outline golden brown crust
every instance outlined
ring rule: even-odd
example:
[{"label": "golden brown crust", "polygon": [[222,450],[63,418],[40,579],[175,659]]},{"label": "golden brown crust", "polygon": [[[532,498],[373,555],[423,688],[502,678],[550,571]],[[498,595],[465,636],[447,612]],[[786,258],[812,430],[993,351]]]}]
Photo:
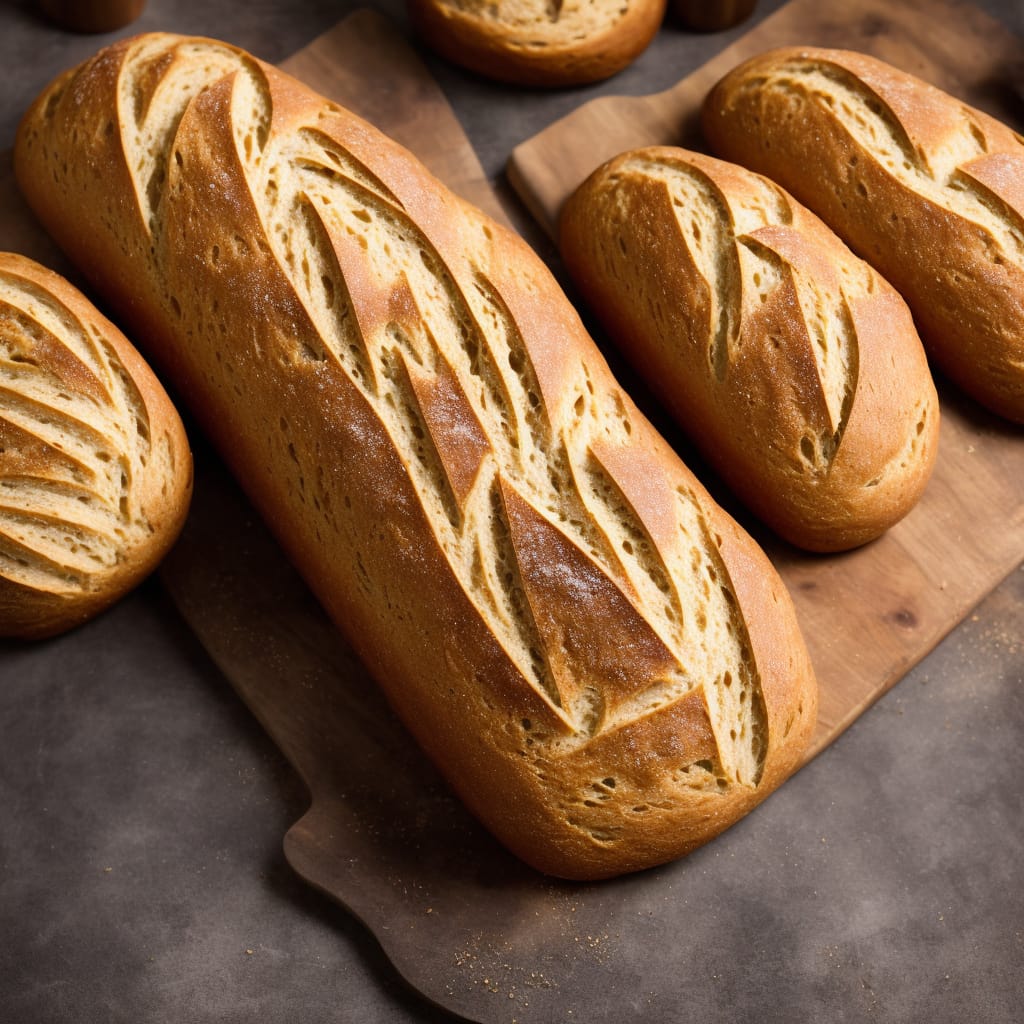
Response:
[{"label": "golden brown crust", "polygon": [[905,304],[886,281],[858,258],[819,220],[776,185],[736,165],[673,147],[653,147],[622,154],[594,172],[568,201],[561,216],[560,245],[567,266],[609,331],[730,487],[759,516],[794,545],[818,551],[841,551],[874,539],[906,515],[920,497],[933,468],[938,442],[939,408],[924,352]]},{"label": "golden brown crust", "polygon": [[160,383],[124,335],[65,279],[21,255],[0,252],[0,635],[36,639],[60,633],[96,615],[144,579],[156,566],[181,531],[191,494],[191,458],[182,423]]},{"label": "golden brown crust", "polygon": [[715,835],[779,784],[796,763],[813,727],[817,691],[791,603],[765,556],[712,501],[622,392],[549,272],[521,240],[448,192],[411,155],[354,116],[242,52],[214,41],[152,35],[116,44],[38,100],[20,129],[14,164],[29,200],[56,238],[145,336],[294,562],[379,681],[397,712],[472,810],[516,853],[544,872],[578,878],[600,878],[669,860]]},{"label": "golden brown crust", "polygon": [[814,211],[891,282],[909,303],[930,358],[958,385],[993,411],[1016,422],[1024,422],[1024,169],[1024,142],[1012,129],[930,85],[876,59],[847,51],[788,47],[756,57],[733,70],[710,92],[703,110],[703,131],[717,153],[774,178]]},{"label": "golden brown crust", "polygon": [[487,77],[524,86],[558,87],[588,84],[611,77],[633,62],[651,42],[664,17],[666,0],[581,0],[554,8],[539,0],[408,0],[407,5],[413,26],[428,45],[444,58]]}]

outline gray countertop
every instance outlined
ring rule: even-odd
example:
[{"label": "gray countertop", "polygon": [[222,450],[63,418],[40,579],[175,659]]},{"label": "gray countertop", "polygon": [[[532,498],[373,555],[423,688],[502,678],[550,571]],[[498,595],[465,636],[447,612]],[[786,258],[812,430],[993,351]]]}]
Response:
[{"label": "gray countertop", "polygon": [[[178,616],[155,578],[104,616],[61,638],[35,645],[0,643],[0,1020],[13,1022],[277,1021],[430,1022],[454,1019],[406,987],[363,925],[296,877],[284,860],[281,837],[307,807],[303,786]],[[1008,1022],[1023,1019],[1024,989],[1024,571],[1017,569],[935,650],[831,746],[746,820],[692,856],[686,884],[657,897],[679,901],[673,930],[651,929],[650,943],[675,943],[687,1002],[668,1005],[660,979],[644,972],[644,950],[608,950],[630,962],[634,1017],[654,1021],[851,1021]],[[637,63],[609,84],[552,94],[527,93],[486,84],[434,60],[429,63],[496,185],[510,149],[590,96],[616,92],[645,94],[669,87],[733,36],[690,37],[667,29]],[[274,62],[286,58],[339,20],[351,6],[340,0],[231,4],[214,0],[150,0],[142,17],[122,33],[159,28],[222,37]],[[0,60],[3,64],[0,149],[10,148],[20,113],[50,78],[114,37],[66,34],[42,21],[27,3],[0,7]],[[1024,3],[991,0],[981,6],[1024,35]],[[567,990],[565,1020],[590,1020],[572,1008],[594,1003]],[[401,5],[390,1],[374,4],[404,26]],[[599,950],[567,950],[600,966]]]}]

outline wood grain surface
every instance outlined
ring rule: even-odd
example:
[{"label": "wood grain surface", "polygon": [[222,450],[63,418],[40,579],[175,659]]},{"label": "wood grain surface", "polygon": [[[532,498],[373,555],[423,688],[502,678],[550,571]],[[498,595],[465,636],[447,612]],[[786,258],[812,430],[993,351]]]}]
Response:
[{"label": "wood grain surface", "polygon": [[[311,792],[310,810],[285,837],[286,857],[299,874],[365,923],[402,976],[432,1002],[472,1020],[538,1022],[573,1019],[573,995],[622,977],[616,954],[651,926],[651,907],[670,906],[697,867],[693,860],[595,886],[565,885],[536,875],[509,855],[466,814],[391,715],[379,693],[201,438],[195,436],[197,475],[195,501],[184,535],[160,574],[179,609],[222,671],[298,772]],[[881,542],[840,558],[807,557],[760,537],[793,591],[822,684],[822,716],[813,751],[820,750],[942,637],[1024,555],[1024,449],[1019,434],[946,394],[940,470],[919,510]],[[500,217],[501,212],[459,123],[415,54],[379,16],[360,11],[286,62],[284,68],[367,118],[415,151],[448,185]],[[933,61],[919,72],[955,66],[958,82],[986,83],[1007,51],[1005,39],[972,13],[937,32],[939,38],[922,51],[925,4],[844,3],[825,29],[819,4],[796,0],[738,44],[746,52],[784,41],[830,42],[840,33],[848,46],[884,41],[888,57]],[[19,202],[5,157],[0,164],[0,242],[68,270]],[[564,175],[540,188],[535,170],[542,146],[552,141],[575,155],[572,176],[599,154],[580,151],[562,123],[515,154],[519,180],[536,186],[533,207],[554,209],[571,183]],[[649,103],[658,130],[679,125],[716,70],[705,69],[670,92],[670,104]],[[943,49],[953,35],[966,64]],[[629,1006],[628,979],[622,988],[622,1006]]]}]

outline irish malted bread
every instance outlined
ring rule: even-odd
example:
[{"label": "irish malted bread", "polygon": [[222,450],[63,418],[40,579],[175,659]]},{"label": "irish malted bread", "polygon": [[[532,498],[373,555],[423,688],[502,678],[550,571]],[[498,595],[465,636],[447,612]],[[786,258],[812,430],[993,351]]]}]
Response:
[{"label": "irish malted bread", "polygon": [[787,47],[755,57],[730,72],[710,92],[703,109],[703,129],[715,152],[773,178],[812,209],[898,289],[910,307],[930,359],[965,391],[994,412],[1015,422],[1024,422],[1024,140],[1008,126],[940,89],[873,57],[849,51]]},{"label": "irish malted bread", "polygon": [[122,333],[65,279],[21,255],[0,253],[0,636],[38,638],[58,633],[87,620],[118,599],[151,572],[178,535],[188,507],[192,480],[191,458],[181,420],[154,374]]},{"label": "irish malted bread", "polygon": [[407,7],[415,30],[431,48],[446,59],[485,76],[519,85],[544,87],[577,86],[605,79],[624,69],[644,51],[657,32],[665,15],[666,0],[578,0],[556,5],[540,0],[408,0]]},{"label": "irish malted bread", "polygon": [[43,222],[166,368],[288,554],[380,684],[396,711],[468,806],[510,848],[545,873],[597,879],[677,857],[720,832],[777,786],[797,766],[815,720],[816,686],[789,596],[763,553],[715,504],[623,392],[547,268],[521,240],[445,189],[413,156],[367,124],[279,71],[222,42],[157,34],[120,42],[52,84],[29,111],[19,131],[15,159],[18,179]]},{"label": "irish malted bread", "polygon": [[839,551],[871,541],[904,517],[917,502],[932,472],[938,445],[939,405],[925,355],[906,303],[878,273],[854,255],[823,223],[776,184],[737,165],[673,147],[652,147],[623,154],[596,170],[565,204],[560,223],[561,252],[581,291],[619,345],[728,485],[756,515],[796,546],[818,551]]}]

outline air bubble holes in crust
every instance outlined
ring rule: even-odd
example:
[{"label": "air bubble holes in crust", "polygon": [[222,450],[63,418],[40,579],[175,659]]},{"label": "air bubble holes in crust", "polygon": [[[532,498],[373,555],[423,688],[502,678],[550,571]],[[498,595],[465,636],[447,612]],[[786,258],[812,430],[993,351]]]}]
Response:
[{"label": "air bubble holes in crust", "polygon": [[184,43],[171,49],[157,36],[142,37],[134,43],[124,62],[119,82],[120,108],[133,111],[133,120],[121,125],[121,141],[129,169],[135,177],[144,219],[153,234],[159,230],[158,210],[167,176],[168,163],[178,125],[191,100],[217,78],[236,72],[246,75],[252,84],[251,94],[261,98],[252,121],[266,123],[269,106],[262,75],[255,64],[230,48],[209,44]]},{"label": "air bubble holes in crust", "polygon": [[[545,650],[526,599],[502,495],[513,492],[587,556],[671,641],[680,669],[641,699],[660,707],[700,681],[723,677],[717,659],[743,650],[743,620],[719,587],[699,588],[700,617],[683,615],[694,580],[678,551],[658,552],[611,487],[592,487],[583,498],[577,483],[587,475],[587,456],[596,442],[627,450],[635,441],[631,410],[601,371],[593,378],[585,364],[558,363],[560,395],[549,395],[520,325],[489,276],[486,262],[474,261],[474,244],[491,251],[475,219],[452,200],[444,212],[450,223],[465,215],[464,248],[446,259],[448,241],[433,240],[368,166],[330,135],[332,114],[311,114],[309,127],[275,134],[263,71],[228,47],[197,45],[136,56],[164,60],[165,81],[145,81],[142,66],[133,81],[130,58],[120,86],[127,97],[148,94],[137,131],[123,141],[134,173],[139,173],[144,211],[154,233],[155,276],[161,276],[164,251],[159,235],[162,178],[185,107],[206,87],[232,75],[231,110],[238,157],[261,220],[263,237],[241,230],[237,247],[247,246],[253,259],[273,258],[286,275],[324,348],[284,367],[287,373],[319,374],[325,362],[348,377],[406,459],[409,480],[455,577],[524,675],[557,713],[560,698],[550,679]],[[474,419],[487,444],[455,507],[447,490],[454,440],[430,432],[470,425]],[[727,586],[728,578],[713,542],[692,504],[671,501],[666,505]],[[604,694],[596,687],[592,699],[579,701],[579,717],[566,722],[582,742],[609,723]],[[442,389],[458,416],[431,418],[419,404]],[[226,339],[237,333],[260,345],[259,330],[228,322],[225,308],[217,320]],[[535,301],[541,277],[528,274],[519,279],[525,308]],[[305,500],[324,503],[307,466],[301,476]],[[564,743],[534,727],[531,742]],[[633,548],[605,540],[606,524]],[[629,559],[643,592],[632,584],[622,560]],[[226,385],[239,389],[241,374]]]}]

